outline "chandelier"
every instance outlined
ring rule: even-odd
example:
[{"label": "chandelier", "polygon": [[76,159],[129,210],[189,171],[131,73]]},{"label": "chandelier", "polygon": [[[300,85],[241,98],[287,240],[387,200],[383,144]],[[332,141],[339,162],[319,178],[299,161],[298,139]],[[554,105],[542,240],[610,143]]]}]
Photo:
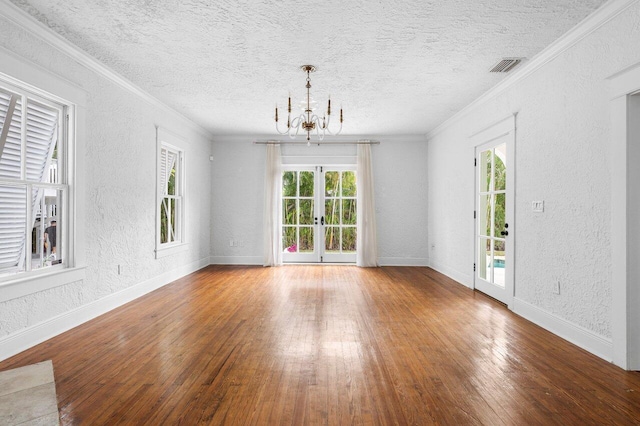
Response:
[{"label": "chandelier", "polygon": [[316,67],[312,65],[304,65],[299,68],[307,74],[306,83],[306,99],[301,102],[302,113],[292,118],[291,95],[288,99],[288,105],[287,126],[285,130],[281,131],[278,124],[279,119],[277,104],[275,110],[275,122],[276,130],[280,135],[288,134],[291,139],[295,138],[301,129],[307,133],[307,141],[310,141],[311,132],[315,132],[321,142],[324,138],[326,133],[333,135],[339,135],[342,129],[343,117],[342,107],[340,110],[340,126],[336,133],[329,130],[331,115],[331,101],[329,97],[328,101],[326,114],[321,117],[315,113],[317,102],[313,100],[310,94],[311,84],[310,73],[315,72]]}]

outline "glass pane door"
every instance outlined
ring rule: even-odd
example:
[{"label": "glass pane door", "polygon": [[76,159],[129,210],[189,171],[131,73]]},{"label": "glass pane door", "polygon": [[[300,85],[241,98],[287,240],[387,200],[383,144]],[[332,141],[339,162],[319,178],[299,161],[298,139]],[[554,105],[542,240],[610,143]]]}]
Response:
[{"label": "glass pane door", "polygon": [[356,198],[357,194],[356,175],[355,170],[324,170],[324,251],[323,260],[327,262],[356,262],[357,213]]},{"label": "glass pane door", "polygon": [[498,141],[478,148],[477,163],[478,172],[477,183],[476,218],[477,241],[476,286],[482,291],[501,301],[500,292],[505,290],[505,270],[508,266],[506,259],[508,224],[506,220],[507,172],[507,143]]},{"label": "glass pane door", "polygon": [[282,229],[283,262],[309,262],[354,263],[356,259],[357,213],[357,190],[356,173],[354,168],[313,166],[304,168],[300,167],[283,172],[282,203]]},{"label": "glass pane door", "polygon": [[293,170],[283,172],[282,203],[282,234],[283,260],[290,262],[317,262],[319,258],[319,251],[317,247],[317,229],[316,199],[317,193],[316,170]]}]

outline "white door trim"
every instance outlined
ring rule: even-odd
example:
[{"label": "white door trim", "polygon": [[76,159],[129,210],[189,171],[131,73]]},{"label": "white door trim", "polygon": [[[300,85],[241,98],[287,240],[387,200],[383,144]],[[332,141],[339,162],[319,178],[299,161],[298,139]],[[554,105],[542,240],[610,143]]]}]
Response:
[{"label": "white door trim", "polygon": [[[505,288],[506,300],[502,300],[507,304],[509,309],[513,309],[513,304],[515,292],[515,232],[516,228],[515,219],[515,146],[516,124],[516,114],[512,114],[470,136],[471,145],[474,151],[474,158],[476,158],[476,151],[478,147],[500,138],[506,137],[507,147],[507,188],[506,197],[507,201],[506,210],[506,221],[509,225],[509,234],[507,238],[508,249],[505,254],[505,260],[507,267],[505,271]],[[473,228],[474,266],[477,262],[478,256],[477,231],[477,219],[473,216]],[[473,201],[474,209],[477,205],[477,190],[478,186],[477,169],[474,170]],[[474,289],[476,286],[476,271],[472,270],[473,277],[472,282]]]},{"label": "white door trim", "polygon": [[640,91],[640,62],[608,78],[610,99],[611,141],[611,245],[612,267],[612,297],[611,318],[613,353],[613,363],[625,369],[632,370],[640,370],[640,311],[636,308],[640,297],[640,289],[637,284],[640,277],[640,266],[635,259],[640,243],[640,230],[637,222],[639,218],[637,207],[640,200],[636,185],[631,184],[637,181],[637,168],[628,167],[631,161],[640,161],[640,153],[638,147],[631,143],[635,135],[636,139],[640,130],[632,127],[634,123],[628,116],[638,98],[631,99],[631,95]]}]

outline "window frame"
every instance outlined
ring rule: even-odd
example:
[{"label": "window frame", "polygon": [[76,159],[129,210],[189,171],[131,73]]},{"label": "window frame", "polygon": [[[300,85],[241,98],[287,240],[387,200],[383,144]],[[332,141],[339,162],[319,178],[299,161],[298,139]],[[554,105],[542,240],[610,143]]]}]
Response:
[{"label": "window frame", "polygon": [[[0,86],[4,91],[20,97],[22,120],[25,126],[21,128],[22,137],[21,146],[20,176],[16,178],[0,178],[0,185],[25,188],[26,199],[25,214],[24,270],[0,276],[0,288],[5,289],[13,284],[20,283],[40,277],[46,277],[66,271],[76,266],[74,229],[75,221],[75,188],[74,181],[75,159],[74,155],[76,114],[76,105],[66,99],[0,72]],[[57,122],[57,143],[59,166],[58,174],[59,178],[58,183],[49,183],[27,178],[25,134],[27,123],[28,103],[39,104],[56,110],[58,115]],[[57,232],[60,263],[41,268],[32,269],[32,262],[28,260],[33,246],[31,236],[34,229],[28,225],[33,222],[34,214],[30,195],[35,188],[59,191],[61,201],[58,206],[60,213],[56,219],[59,225]],[[13,291],[18,296],[32,293],[28,291]],[[50,288],[58,285],[45,285],[44,288]],[[2,296],[0,301],[9,300]],[[52,283],[60,282],[55,279]]]},{"label": "window frame", "polygon": [[[156,190],[156,202],[155,206],[156,218],[155,258],[160,258],[187,250],[188,246],[186,238],[186,169],[185,152],[183,148],[185,144],[183,139],[167,130],[163,128],[157,127]],[[166,195],[164,192],[164,187],[168,181],[163,183],[162,174],[162,153],[163,149],[176,154],[176,173],[174,191],[176,193],[169,197],[176,200],[175,237],[175,241],[161,242],[162,212],[162,203]]]}]

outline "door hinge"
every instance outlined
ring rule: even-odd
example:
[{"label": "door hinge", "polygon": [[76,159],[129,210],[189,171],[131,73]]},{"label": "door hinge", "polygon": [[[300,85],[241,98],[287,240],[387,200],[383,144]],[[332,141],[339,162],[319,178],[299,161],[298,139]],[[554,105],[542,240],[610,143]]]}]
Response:
[{"label": "door hinge", "polygon": [[320,166],[320,171],[322,174],[323,170],[323,166]]},{"label": "door hinge", "polygon": [[478,159],[474,158],[474,167],[478,166],[477,165],[477,160]]},{"label": "door hinge", "polygon": [[323,263],[323,256],[320,256],[321,263]]},{"label": "door hinge", "polygon": [[473,214],[473,218],[476,219],[476,211],[474,210]]},{"label": "door hinge", "polygon": [[476,265],[474,262],[473,269],[474,273],[476,270]]}]

